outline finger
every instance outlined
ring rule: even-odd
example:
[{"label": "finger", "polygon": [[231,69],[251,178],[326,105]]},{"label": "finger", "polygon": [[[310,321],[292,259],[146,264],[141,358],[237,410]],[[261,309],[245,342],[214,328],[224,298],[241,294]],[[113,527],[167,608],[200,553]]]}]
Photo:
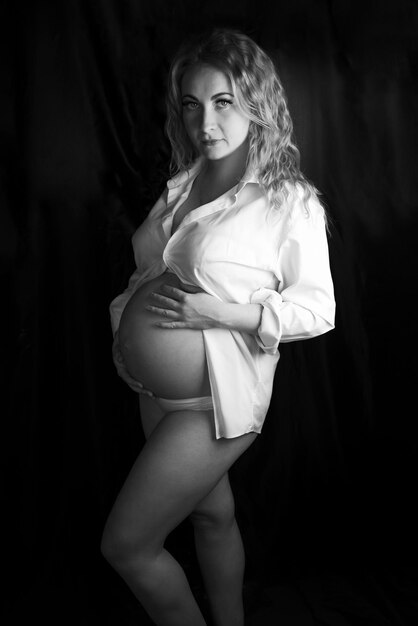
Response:
[{"label": "finger", "polygon": [[147,310],[157,314],[166,318],[175,319],[179,318],[178,317],[178,313],[176,311],[165,309],[151,305],[148,305],[144,308]]},{"label": "finger", "polygon": [[[166,307],[174,309],[178,306],[179,295],[176,300],[175,298],[166,296],[155,292],[153,292],[150,294],[152,298],[165,307]],[[184,294],[178,290],[180,295],[181,293],[184,297]],[[169,294],[172,295],[174,294]]]},{"label": "finger", "polygon": [[149,390],[143,389],[143,384],[139,381],[131,377],[126,368],[122,365],[117,365],[116,368],[118,374],[122,379],[134,392],[139,393],[143,393],[150,396],[150,397],[154,397],[154,393]]},{"label": "finger", "polygon": [[154,398],[155,397],[153,393],[151,391],[142,389],[139,392],[139,394],[146,395],[152,398]]},{"label": "finger", "polygon": [[125,376],[124,378],[125,382],[131,386],[141,390],[143,387],[142,383],[134,379],[129,376]]},{"label": "finger", "polygon": [[124,382],[131,388],[136,391],[139,392],[143,389],[143,385],[137,381],[131,378],[124,373],[119,373],[119,375]]},{"label": "finger", "polygon": [[117,344],[117,345],[113,347],[112,354],[115,359],[119,362],[123,362],[123,357],[121,351],[119,347],[119,344]]},{"label": "finger", "polygon": [[183,292],[190,293],[199,293],[204,292],[204,290],[198,287],[193,285],[189,285],[184,283],[181,283],[181,290],[182,288]]},{"label": "finger", "polygon": [[185,322],[177,321],[175,322],[155,322],[154,325],[159,327],[162,328],[172,329],[187,328],[193,328]]},{"label": "finger", "polygon": [[130,378],[130,380],[125,380],[131,389],[137,393],[151,396],[152,397],[154,396],[153,392],[147,389],[144,389],[143,384],[138,381],[134,379]]},{"label": "finger", "polygon": [[132,378],[125,367],[121,366],[117,367],[117,371],[120,377],[128,384],[135,387],[142,388],[143,386],[141,382],[137,380]]},{"label": "finger", "polygon": [[182,282],[180,288],[169,285],[164,285],[164,292],[168,294],[177,301],[182,302],[186,295],[190,294],[201,293],[206,293],[202,288],[196,287],[192,285],[187,285]]},{"label": "finger", "polygon": [[136,388],[141,389],[143,388],[143,384],[139,381],[135,379],[132,378],[125,370],[124,374],[124,378],[126,382],[130,385],[135,387]]},{"label": "finger", "polygon": [[130,377],[126,377],[128,378],[124,378],[124,380],[133,391],[137,393],[147,395],[154,398],[154,394],[150,390],[144,389],[143,384],[136,380]]}]

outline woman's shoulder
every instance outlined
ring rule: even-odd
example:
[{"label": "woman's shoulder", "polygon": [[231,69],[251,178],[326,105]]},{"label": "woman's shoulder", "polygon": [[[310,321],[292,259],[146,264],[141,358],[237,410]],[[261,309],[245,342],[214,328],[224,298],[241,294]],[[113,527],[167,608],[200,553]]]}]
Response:
[{"label": "woman's shoulder", "polygon": [[282,189],[282,199],[279,206],[271,206],[269,213],[269,218],[271,221],[272,231],[279,232],[280,238],[285,239],[290,236],[297,236],[301,233],[322,230],[327,223],[327,218],[325,210],[319,198],[319,193],[314,186],[309,183],[301,182],[286,181]]},{"label": "woman's shoulder", "polygon": [[310,183],[303,181],[292,182],[286,181],[284,187],[284,212],[288,215],[291,220],[303,218],[315,220],[319,218],[325,218],[325,210],[319,198],[319,191]]}]

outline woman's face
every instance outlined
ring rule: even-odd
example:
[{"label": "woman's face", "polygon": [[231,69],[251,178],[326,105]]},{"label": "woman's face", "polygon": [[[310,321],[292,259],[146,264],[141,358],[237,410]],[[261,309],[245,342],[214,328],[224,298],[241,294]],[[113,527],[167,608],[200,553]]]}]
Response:
[{"label": "woman's face", "polygon": [[184,125],[188,136],[200,154],[210,160],[217,160],[231,155],[244,144],[248,136],[250,120],[238,109],[233,93],[231,82],[223,72],[211,66],[205,65],[198,65],[187,70],[183,77],[181,87]]}]

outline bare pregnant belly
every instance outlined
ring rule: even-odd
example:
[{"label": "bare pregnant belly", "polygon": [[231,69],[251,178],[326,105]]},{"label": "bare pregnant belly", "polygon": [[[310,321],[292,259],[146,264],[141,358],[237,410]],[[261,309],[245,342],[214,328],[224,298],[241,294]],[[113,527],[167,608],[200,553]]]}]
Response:
[{"label": "bare pregnant belly", "polygon": [[120,348],[127,368],[132,377],[141,382],[146,389],[152,390],[155,396],[169,398],[184,398],[211,395],[203,336],[201,330],[183,329],[166,329],[154,325],[156,321],[161,321],[161,317],[145,309],[146,304],[152,304],[149,294],[154,291],[163,283],[179,286],[179,280],[174,274],[166,273],[141,286],[130,299],[123,312],[119,328],[119,336]]}]

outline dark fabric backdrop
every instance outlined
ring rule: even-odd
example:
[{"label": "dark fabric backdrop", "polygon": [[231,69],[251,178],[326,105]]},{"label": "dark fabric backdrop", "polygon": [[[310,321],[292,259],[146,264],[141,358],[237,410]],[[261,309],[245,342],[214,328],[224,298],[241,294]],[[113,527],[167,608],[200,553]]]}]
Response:
[{"label": "dark fabric backdrop", "polygon": [[[309,614],[310,624],[341,625],[418,624],[417,569],[417,511],[416,327],[417,293],[416,268],[418,101],[417,2],[407,0],[388,2],[233,0],[226,1],[53,0],[28,3],[3,2],[0,7],[2,76],[0,81],[1,193],[0,236],[2,308],[2,569],[7,579],[3,608],[7,625],[40,618],[44,624],[135,624],[148,622],[130,593],[99,555],[100,533],[114,498],[143,442],[136,396],[118,379],[112,363],[108,304],[125,286],[134,266],[130,238],[161,191],[167,177],[169,150],[163,130],[165,80],[171,56],[186,35],[215,24],[243,29],[273,56],[286,89],[305,172],[322,192],[331,220],[330,250],[337,302],[336,330],[307,342],[283,345],[272,402],[262,435],[231,471],[247,556],[246,595],[254,610],[265,601],[266,590],[292,584]],[[182,559],[197,594],[201,588],[187,522],[170,537],[170,548]]]}]

